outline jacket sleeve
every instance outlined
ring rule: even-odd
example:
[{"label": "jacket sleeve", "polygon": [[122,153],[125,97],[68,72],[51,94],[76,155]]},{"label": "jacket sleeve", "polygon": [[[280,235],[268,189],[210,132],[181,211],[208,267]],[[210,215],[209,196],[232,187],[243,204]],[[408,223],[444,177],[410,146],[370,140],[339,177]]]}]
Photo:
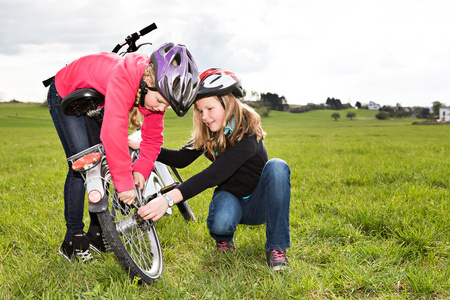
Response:
[{"label": "jacket sleeve", "polygon": [[228,146],[223,154],[219,157],[207,168],[182,183],[177,187],[183,195],[183,199],[186,200],[200,193],[206,189],[219,185],[225,181],[230,177],[249,159],[257,152],[257,142],[255,136],[250,137],[244,136],[244,138],[234,146]]},{"label": "jacket sleeve", "polygon": [[154,164],[160,152],[163,141],[164,116],[165,112],[161,113],[152,112],[144,115],[144,119],[141,132],[142,141],[140,145],[140,152],[139,157],[133,164],[133,170],[140,173],[147,179],[154,168]]},{"label": "jacket sleeve", "polygon": [[104,146],[108,163],[115,187],[118,192],[134,189],[134,182],[132,177],[131,158],[129,154],[128,143],[128,119],[129,111],[133,104],[135,91],[131,88],[129,83],[123,78],[116,78],[109,83],[105,97],[104,117],[101,132],[101,140]]},{"label": "jacket sleeve", "polygon": [[168,148],[162,148],[157,160],[169,166],[177,168],[183,168],[189,165],[199,157],[203,152],[201,151],[188,149],[188,144],[179,150],[166,149]]}]

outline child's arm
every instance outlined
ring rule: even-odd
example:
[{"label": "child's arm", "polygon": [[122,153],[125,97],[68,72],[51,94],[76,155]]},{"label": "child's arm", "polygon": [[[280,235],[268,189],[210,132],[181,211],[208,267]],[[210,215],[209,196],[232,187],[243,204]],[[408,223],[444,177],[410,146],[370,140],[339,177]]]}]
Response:
[{"label": "child's arm", "polygon": [[189,165],[194,161],[200,156],[201,156],[203,152],[198,150],[193,150],[189,149],[189,144],[178,150],[174,150],[162,147],[159,155],[157,161],[161,162],[169,166],[177,168],[183,168]]},{"label": "child's arm", "polygon": [[144,206],[138,209],[138,214],[146,220],[151,219],[155,222],[164,216],[169,206],[169,199],[173,200],[173,204],[179,203],[179,202],[183,201],[183,197],[180,191],[176,188],[167,193],[168,199],[163,195],[156,198],[151,201]]}]

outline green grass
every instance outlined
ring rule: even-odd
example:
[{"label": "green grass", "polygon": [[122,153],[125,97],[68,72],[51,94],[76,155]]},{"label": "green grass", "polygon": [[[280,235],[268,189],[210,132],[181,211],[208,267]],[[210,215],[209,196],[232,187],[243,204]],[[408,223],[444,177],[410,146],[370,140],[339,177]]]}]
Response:
[{"label": "green grass", "polygon": [[[272,273],[267,269],[264,254],[265,226],[239,226],[236,236],[237,251],[229,255],[217,255],[205,224],[212,190],[206,191],[189,201],[197,218],[197,222],[187,224],[178,213],[157,223],[158,232],[163,248],[165,271],[162,279],[152,286],[138,285],[127,276],[111,254],[101,256],[91,264],[68,263],[57,254],[65,229],[63,214],[63,185],[67,166],[62,149],[46,107],[27,107],[23,105],[7,108],[0,104],[0,299],[142,299],[324,299],[372,298],[405,299],[448,299],[450,295],[450,192],[450,126],[412,126],[413,119],[393,119],[382,121],[374,118],[375,112],[364,110],[349,110],[356,113],[356,119],[345,119],[347,111],[340,111],[341,117],[336,123],[331,117],[332,111],[314,111],[302,114],[270,112],[270,116],[262,119],[263,125],[268,134],[265,141],[270,157],[284,158],[291,167],[292,194],[291,205],[291,247],[287,253],[293,270],[282,274]],[[189,115],[181,119],[169,112],[165,119],[165,146],[179,148],[189,139],[192,123]],[[180,171],[184,178],[191,176],[209,164],[202,157],[191,166]]]}]

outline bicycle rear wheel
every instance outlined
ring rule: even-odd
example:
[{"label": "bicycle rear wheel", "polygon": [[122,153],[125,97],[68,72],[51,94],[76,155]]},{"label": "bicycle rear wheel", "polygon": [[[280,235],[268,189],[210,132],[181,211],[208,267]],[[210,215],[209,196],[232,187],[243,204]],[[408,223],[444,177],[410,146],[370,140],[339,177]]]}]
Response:
[{"label": "bicycle rear wheel", "polygon": [[[106,192],[108,197],[109,207],[106,211],[97,214],[103,231],[114,254],[121,265],[131,278],[139,278],[139,282],[144,282],[150,284],[159,279],[163,271],[163,259],[162,252],[158,236],[152,222],[145,221],[137,214],[136,209],[132,208],[119,200],[117,192],[115,188],[109,171],[107,171],[104,178]],[[137,204],[142,206],[142,203]]]}]

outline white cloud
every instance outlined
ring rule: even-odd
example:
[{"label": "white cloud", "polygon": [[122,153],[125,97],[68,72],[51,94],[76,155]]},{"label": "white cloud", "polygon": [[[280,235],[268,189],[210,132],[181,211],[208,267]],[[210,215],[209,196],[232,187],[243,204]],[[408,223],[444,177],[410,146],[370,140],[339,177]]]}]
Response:
[{"label": "white cloud", "polygon": [[245,90],[283,94],[291,104],[322,103],[330,96],[349,103],[374,101],[384,105],[429,105],[434,101],[449,102],[450,92],[449,80],[450,40],[447,30],[450,26],[448,15],[450,3],[444,0],[405,0],[389,1],[327,0],[305,1],[278,0],[218,1],[125,1],[52,0],[32,1],[24,0],[8,1],[0,0],[0,96],[2,100],[43,101],[47,92],[40,82],[55,73],[60,67],[81,55],[103,51],[109,51],[127,35],[155,22],[159,28],[142,41],[153,41],[155,46],[169,40],[186,44],[194,56],[201,71],[210,67],[221,67],[233,71],[242,77]]}]

